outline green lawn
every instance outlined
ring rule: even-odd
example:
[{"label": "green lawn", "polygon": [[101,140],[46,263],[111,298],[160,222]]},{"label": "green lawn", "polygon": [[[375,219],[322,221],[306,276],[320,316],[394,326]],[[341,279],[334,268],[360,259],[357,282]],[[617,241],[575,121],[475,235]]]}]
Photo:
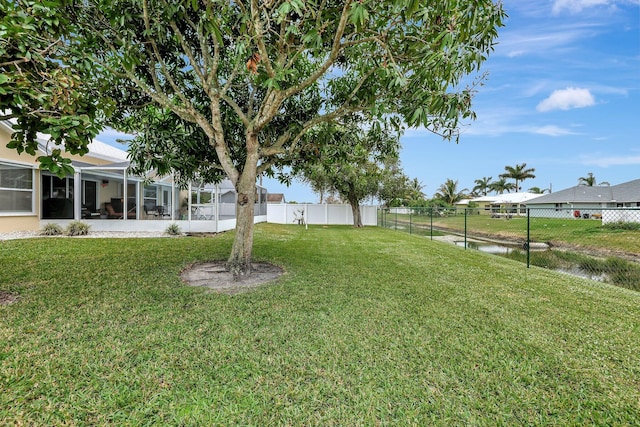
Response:
[{"label": "green lawn", "polygon": [[518,262],[381,228],[315,227],[260,225],[256,232],[255,259],[283,265],[287,272],[276,284],[234,296],[211,294],[181,284],[178,272],[192,262],[225,258],[231,246],[231,233],[211,238],[123,239],[50,238],[0,242],[0,289],[20,295],[17,303],[0,306],[0,425],[326,425],[346,426],[369,425],[640,425],[640,294],[536,268],[526,269]]},{"label": "green lawn", "polygon": [[[531,217],[530,222],[530,240],[537,242],[551,242],[558,245],[568,244],[585,248],[602,249],[611,249],[628,253],[640,254],[640,230],[618,230],[602,226],[602,222],[598,220],[582,219],[542,218]],[[492,235],[498,237],[517,239],[524,241],[527,237],[527,217],[516,217],[510,219],[500,218],[492,218],[488,215],[468,215],[466,219],[467,232],[471,234],[475,233]],[[411,221],[412,231],[419,230],[427,234],[432,222],[434,228],[442,228],[464,232],[465,227],[465,218],[463,213],[446,217],[436,217],[432,219],[427,215],[397,215],[397,220],[405,224]],[[396,221],[396,215],[390,214],[386,216],[387,225],[392,224]]]}]

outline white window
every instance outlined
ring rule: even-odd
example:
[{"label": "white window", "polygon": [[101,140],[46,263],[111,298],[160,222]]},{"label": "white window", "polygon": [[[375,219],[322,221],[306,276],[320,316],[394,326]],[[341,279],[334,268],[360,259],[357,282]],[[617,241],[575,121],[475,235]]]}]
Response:
[{"label": "white window", "polygon": [[143,191],[143,197],[144,205],[147,209],[152,210],[158,205],[158,200],[157,187],[154,185],[145,185]]},{"label": "white window", "polygon": [[34,199],[34,170],[30,167],[14,165],[5,163],[0,163],[0,214],[33,213]]}]

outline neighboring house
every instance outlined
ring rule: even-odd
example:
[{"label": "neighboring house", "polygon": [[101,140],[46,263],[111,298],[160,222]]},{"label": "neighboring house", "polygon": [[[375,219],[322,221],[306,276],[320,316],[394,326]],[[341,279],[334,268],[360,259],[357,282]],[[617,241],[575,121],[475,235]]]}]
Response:
[{"label": "neighboring house", "polygon": [[[74,175],[61,178],[38,168],[37,156],[47,153],[47,136],[38,134],[39,152],[35,157],[24,153],[19,156],[15,150],[6,148],[12,132],[11,123],[3,120],[0,124],[0,232],[40,230],[45,223],[57,223],[64,226],[73,220],[84,220],[95,230],[132,231],[157,231],[166,229],[167,225],[157,219],[189,222],[180,224],[182,231],[220,231],[235,228],[235,190],[228,180],[212,186],[223,206],[213,207],[214,199],[207,200],[211,211],[219,212],[227,205],[228,215],[224,218],[220,215],[209,215],[196,218],[193,214],[197,210],[188,196],[190,190],[181,190],[175,186],[171,176],[165,177],[156,176],[152,170],[144,177],[128,175],[129,164],[126,152],[95,140],[88,145],[89,152],[83,156],[66,154],[71,159],[75,171]],[[258,186],[256,216],[263,216],[266,222],[266,190]],[[199,224],[190,224],[192,220],[205,220]],[[223,225],[220,220],[228,220]]]},{"label": "neighboring house", "polygon": [[602,211],[608,208],[640,208],[640,178],[624,183],[611,186],[576,186],[542,196],[527,203],[527,207],[534,208],[531,215],[540,216],[549,216],[543,210],[553,210],[555,216],[574,217],[582,210],[589,211],[589,214],[602,214]]},{"label": "neighboring house", "polygon": [[526,214],[526,205],[532,200],[542,195],[525,192],[510,193],[484,196],[471,199],[465,199],[455,206],[460,207],[472,207],[479,210],[480,212],[495,216],[499,216],[503,214]]},{"label": "neighboring house", "polygon": [[267,203],[270,204],[285,204],[286,202],[284,194],[280,193],[268,193],[267,196]]}]

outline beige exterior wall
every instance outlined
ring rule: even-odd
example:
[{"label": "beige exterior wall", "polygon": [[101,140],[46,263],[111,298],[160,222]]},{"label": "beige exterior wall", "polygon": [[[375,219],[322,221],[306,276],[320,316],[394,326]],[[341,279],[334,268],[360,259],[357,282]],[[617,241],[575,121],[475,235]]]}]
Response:
[{"label": "beige exterior wall", "polygon": [[[124,178],[122,169],[108,169],[115,163],[121,162],[123,158],[117,157],[122,153],[109,151],[98,144],[95,149],[104,155],[98,154],[83,156],[67,156],[73,160],[98,167],[105,165],[106,169],[93,170],[86,167],[77,168],[82,181],[92,181],[96,183],[96,209],[90,213],[95,214],[83,218],[96,230],[162,230],[167,226],[157,219],[172,220],[171,214],[174,221],[185,220],[189,217],[187,208],[182,206],[183,201],[188,199],[189,191],[175,189],[177,200],[173,198],[170,184],[159,181],[155,183],[164,193],[156,199],[168,210],[164,215],[144,214],[143,183],[138,179],[127,177],[128,190],[127,197],[136,199],[136,204],[139,214],[137,220],[126,220],[110,219],[105,215],[94,216],[98,212],[102,213],[105,202],[111,202],[112,197],[122,199]],[[0,234],[15,231],[38,231],[45,223],[57,223],[65,227],[71,220],[67,214],[60,218],[42,219],[43,211],[49,212],[48,201],[43,208],[43,178],[50,173],[38,170],[37,156],[44,153],[33,156],[24,153],[19,156],[16,151],[5,147],[10,139],[10,129],[5,122],[0,122],[0,162],[13,166],[22,167],[32,171],[33,212],[25,213],[0,212]],[[209,221],[199,221],[203,224],[190,224],[184,230],[214,231],[230,229]],[[74,201],[74,216],[87,215],[86,211],[81,212],[75,196]],[[15,203],[15,194],[0,194],[11,203]],[[78,195],[75,187],[74,196]],[[80,194],[84,193],[83,188]]]},{"label": "beige exterior wall", "polygon": [[487,214],[487,216],[490,212],[490,208],[491,204],[490,202],[480,201],[481,202],[476,202],[476,209],[478,209],[479,213],[482,214]]},{"label": "beige exterior wall", "polygon": [[0,213],[0,232],[20,231],[25,230],[31,231],[39,229],[39,218],[38,216],[40,200],[37,196],[39,194],[40,172],[37,168],[37,163],[34,156],[23,153],[20,156],[17,151],[6,148],[6,146],[10,140],[10,131],[5,127],[0,125],[0,160],[18,166],[25,166],[33,169],[34,200],[35,204],[33,213],[29,215],[17,215],[9,213]]},{"label": "beige exterior wall", "polygon": [[[0,213],[0,233],[15,231],[35,231],[40,229],[40,224],[42,196],[41,188],[42,180],[42,174],[38,167],[37,156],[43,153],[33,156],[26,153],[18,154],[16,150],[7,148],[6,146],[10,140],[10,131],[5,125],[0,125],[0,162],[8,163],[12,165],[32,168],[34,172],[33,178],[34,200],[34,213],[28,214]],[[119,197],[119,183],[110,181],[108,184],[103,184],[101,178],[96,176],[87,175],[83,175],[83,179],[94,180],[98,182],[98,190],[100,203],[110,200],[111,197]],[[98,166],[113,163],[114,160],[104,159],[89,155],[84,156],[72,155],[67,155],[71,159]]]},{"label": "beige exterior wall", "polygon": [[0,216],[0,233],[6,233],[16,231],[36,231],[40,229],[40,223],[38,217],[35,215],[31,216]]}]

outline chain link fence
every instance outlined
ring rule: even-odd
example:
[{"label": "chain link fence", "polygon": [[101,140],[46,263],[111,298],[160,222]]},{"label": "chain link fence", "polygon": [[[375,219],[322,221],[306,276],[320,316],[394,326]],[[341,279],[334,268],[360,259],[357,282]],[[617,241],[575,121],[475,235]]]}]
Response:
[{"label": "chain link fence", "polygon": [[404,208],[380,209],[378,213],[378,225],[384,227],[454,244],[466,248],[479,250],[522,261],[526,267],[533,265],[640,291],[640,208],[577,208],[563,206],[551,208],[526,208],[522,207],[506,209]]}]

